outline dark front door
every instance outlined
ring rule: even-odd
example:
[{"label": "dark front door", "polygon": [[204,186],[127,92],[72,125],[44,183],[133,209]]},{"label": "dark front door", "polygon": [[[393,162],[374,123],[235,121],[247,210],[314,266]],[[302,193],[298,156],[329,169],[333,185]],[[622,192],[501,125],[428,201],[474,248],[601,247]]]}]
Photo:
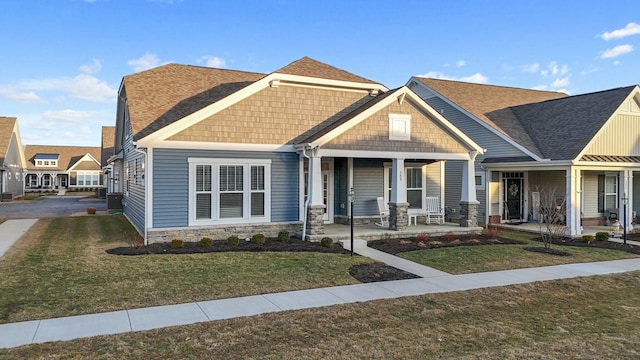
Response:
[{"label": "dark front door", "polygon": [[506,205],[505,213],[507,220],[517,219],[521,219],[521,210],[522,188],[522,179],[506,179],[505,193]]}]

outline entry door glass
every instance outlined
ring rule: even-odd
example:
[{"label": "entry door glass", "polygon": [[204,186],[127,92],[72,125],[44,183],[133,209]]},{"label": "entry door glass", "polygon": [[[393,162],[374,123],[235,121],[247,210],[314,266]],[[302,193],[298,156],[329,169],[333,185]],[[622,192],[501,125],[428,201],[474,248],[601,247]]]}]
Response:
[{"label": "entry door glass", "polygon": [[330,220],[329,219],[330,193],[330,172],[325,170],[323,172],[322,170],[323,192],[323,203],[325,206],[323,219],[326,221]]},{"label": "entry door glass", "polygon": [[59,178],[61,188],[62,187],[67,187],[67,177],[63,175],[62,174]]},{"label": "entry door glass", "polygon": [[506,179],[506,185],[505,189],[506,193],[506,212],[507,210],[506,218],[510,220],[515,219],[521,219],[521,209],[522,187],[522,179]]}]

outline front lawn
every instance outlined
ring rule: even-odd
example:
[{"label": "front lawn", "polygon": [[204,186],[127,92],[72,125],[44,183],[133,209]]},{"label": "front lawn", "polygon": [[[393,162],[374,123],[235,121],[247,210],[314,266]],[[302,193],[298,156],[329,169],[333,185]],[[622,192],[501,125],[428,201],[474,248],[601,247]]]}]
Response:
[{"label": "front lawn", "polygon": [[523,245],[498,245],[464,246],[422,250],[400,253],[396,255],[406,259],[450,273],[455,274],[473,273],[555,265],[612,260],[639,257],[637,255],[623,251],[590,247],[580,247],[552,245],[552,248],[568,252],[572,256],[557,256],[529,251],[525,251],[522,247],[542,247],[542,243],[530,240],[537,235],[511,232],[505,232],[500,236],[512,239],[527,242]]},{"label": "front lawn", "polygon": [[133,229],[123,216],[98,216],[94,217],[74,217],[39,220],[26,235],[11,248],[0,263],[0,323],[109,311],[293,290],[358,283],[349,273],[350,266],[373,261],[359,256],[305,252],[239,252],[171,255],[120,256],[107,254],[104,250],[127,245],[125,239],[131,238]]},{"label": "front lawn", "polygon": [[388,359],[640,359],[640,308],[636,301],[640,298],[640,271],[622,274],[570,279],[448,293],[383,300],[261,315],[139,332],[25,346],[18,348],[0,350],[0,358],[30,359],[34,358],[173,359]]}]

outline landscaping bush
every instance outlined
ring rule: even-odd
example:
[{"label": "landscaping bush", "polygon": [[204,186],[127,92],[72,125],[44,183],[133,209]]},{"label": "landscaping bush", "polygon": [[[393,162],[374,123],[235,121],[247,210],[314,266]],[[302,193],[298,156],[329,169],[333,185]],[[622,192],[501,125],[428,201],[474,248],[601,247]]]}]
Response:
[{"label": "landscaping bush", "polygon": [[205,247],[211,247],[213,244],[213,239],[207,237],[203,237],[200,241],[200,246]]},{"label": "landscaping bush", "polygon": [[259,234],[252,235],[251,242],[255,244],[261,245],[265,244],[266,240],[264,234],[259,233]]},{"label": "landscaping bush", "polygon": [[171,242],[171,248],[183,248],[184,245],[183,240],[179,239],[172,239]]},{"label": "landscaping bush", "polygon": [[290,240],[290,235],[288,231],[279,231],[277,239],[278,241],[288,243]]},{"label": "landscaping bush", "polygon": [[595,240],[598,241],[606,241],[609,239],[610,235],[608,232],[597,232],[595,236]]},{"label": "landscaping bush", "polygon": [[429,234],[427,233],[421,233],[416,236],[416,241],[419,242],[427,242],[429,239]]},{"label": "landscaping bush", "polygon": [[333,243],[333,239],[329,237],[323,237],[320,242],[322,246],[324,246],[328,248],[332,247]]},{"label": "landscaping bush", "polygon": [[583,241],[590,244],[595,240],[595,237],[592,235],[583,235],[582,238]]},{"label": "landscaping bush", "polygon": [[227,239],[227,244],[230,246],[238,246],[240,242],[239,236],[233,235]]}]

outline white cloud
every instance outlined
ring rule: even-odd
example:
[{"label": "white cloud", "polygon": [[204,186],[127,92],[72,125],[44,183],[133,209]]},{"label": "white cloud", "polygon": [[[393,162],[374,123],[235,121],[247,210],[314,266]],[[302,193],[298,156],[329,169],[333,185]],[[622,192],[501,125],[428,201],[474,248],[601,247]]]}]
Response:
[{"label": "white cloud", "polygon": [[43,114],[41,119],[32,125],[35,129],[42,130],[58,130],[64,128],[78,128],[82,126],[94,116],[92,112],[67,109],[65,110],[55,110],[47,111]]},{"label": "white cloud", "polygon": [[607,49],[601,56],[602,59],[613,58],[632,52],[634,49],[632,45],[625,44],[627,45],[620,45],[610,49]]},{"label": "white cloud", "polygon": [[458,67],[462,67],[466,65],[466,62],[464,60],[460,60],[456,62],[456,66]]},{"label": "white cloud", "polygon": [[540,70],[540,74],[544,77],[549,76],[547,75],[558,76],[562,76],[568,73],[569,72],[569,68],[566,64],[564,65],[559,65],[556,61],[552,61],[548,64],[546,69]]},{"label": "white cloud", "polygon": [[526,72],[535,73],[539,71],[540,65],[539,63],[533,63],[535,64],[530,64],[522,65],[521,68],[523,72]]},{"label": "white cloud", "polygon": [[206,55],[208,56],[201,56],[201,57],[197,59],[197,63],[201,63],[205,62],[205,66],[209,67],[218,68],[224,68],[226,65],[226,61],[222,58],[214,56]]},{"label": "white cloud", "polygon": [[161,63],[160,59],[156,55],[148,52],[140,58],[134,59],[128,61],[128,65],[132,67],[136,72],[138,72],[150,69],[159,66]]},{"label": "white cloud", "polygon": [[105,81],[102,81],[92,75],[84,74],[80,74],[73,78],[66,86],[66,92],[73,98],[98,102],[106,102],[115,101],[117,90],[108,85]]},{"label": "white cloud", "polygon": [[429,72],[422,75],[416,75],[420,77],[431,78],[446,80],[462,81],[467,82],[477,83],[484,84],[488,84],[489,82],[488,78],[480,73],[477,73],[469,76],[463,77],[459,77],[459,78],[448,76],[443,73],[439,72]]},{"label": "white cloud", "polygon": [[602,34],[602,38],[607,41],[614,39],[621,38],[637,34],[640,34],[640,25],[633,22],[627,24],[624,28],[615,30],[610,32],[606,32]]},{"label": "white cloud", "polygon": [[90,64],[86,64],[79,67],[79,71],[84,74],[94,74],[99,73],[102,67],[101,61],[97,59],[92,59],[92,63]]},{"label": "white cloud", "polygon": [[10,100],[16,101],[22,103],[35,103],[41,101],[40,97],[33,91],[21,91],[17,89],[9,87],[2,87],[0,90],[0,96],[7,98]]},{"label": "white cloud", "polygon": [[564,77],[566,78],[559,78],[553,81],[550,86],[552,88],[556,88],[554,89],[566,87],[568,86],[570,82],[569,77]]}]

